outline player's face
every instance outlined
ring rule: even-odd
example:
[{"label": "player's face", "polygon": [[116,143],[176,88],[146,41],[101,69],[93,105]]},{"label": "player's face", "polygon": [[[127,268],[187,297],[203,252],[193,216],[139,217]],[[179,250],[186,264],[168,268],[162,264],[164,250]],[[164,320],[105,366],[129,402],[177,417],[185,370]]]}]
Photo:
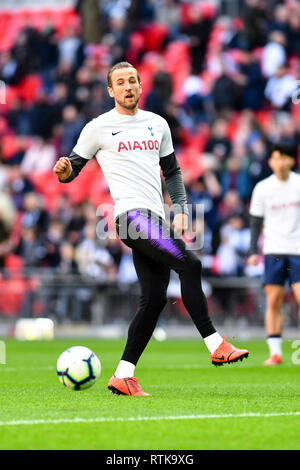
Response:
[{"label": "player's face", "polygon": [[137,71],[133,68],[123,68],[114,70],[111,77],[111,82],[112,86],[108,88],[109,95],[115,100],[115,105],[117,110],[122,114],[134,114],[136,111],[139,99],[141,92],[141,85],[138,80]]},{"label": "player's face", "polygon": [[294,163],[294,159],[290,156],[281,154],[279,151],[276,151],[272,152],[271,157],[269,160],[269,165],[273,172],[277,177],[280,180],[287,180],[289,176],[289,173],[292,168]]}]

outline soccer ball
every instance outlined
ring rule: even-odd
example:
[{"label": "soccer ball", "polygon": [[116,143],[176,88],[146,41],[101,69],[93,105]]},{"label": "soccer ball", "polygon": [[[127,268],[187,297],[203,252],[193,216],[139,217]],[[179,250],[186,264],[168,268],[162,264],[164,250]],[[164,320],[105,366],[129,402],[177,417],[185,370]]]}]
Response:
[{"label": "soccer ball", "polygon": [[89,348],[81,346],[74,346],[63,352],[59,357],[57,363],[57,374],[61,383],[72,390],[83,390],[91,387],[96,382],[100,375],[101,371],[101,364],[97,356]]}]

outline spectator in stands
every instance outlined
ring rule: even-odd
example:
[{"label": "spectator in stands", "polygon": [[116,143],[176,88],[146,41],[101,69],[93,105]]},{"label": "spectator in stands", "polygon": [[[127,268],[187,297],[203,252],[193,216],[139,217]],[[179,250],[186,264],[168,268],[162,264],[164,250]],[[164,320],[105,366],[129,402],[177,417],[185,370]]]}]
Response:
[{"label": "spectator in stands", "polygon": [[92,296],[89,288],[85,289],[81,287],[80,289],[74,289],[74,285],[68,280],[68,276],[78,275],[78,267],[75,258],[75,251],[73,245],[63,240],[59,247],[59,262],[55,269],[60,278],[60,285],[55,290],[55,292],[51,292],[55,301],[55,313],[59,322],[69,319],[72,321],[86,320],[89,315],[84,315],[84,307],[89,310],[90,305],[83,305],[82,298],[82,290],[86,294],[85,296],[89,301]]},{"label": "spectator in stands", "polygon": [[101,114],[110,110],[112,106],[112,102],[108,99],[108,95],[104,88],[103,83],[94,83],[91,89],[90,99],[83,105],[82,111],[84,115],[88,121],[99,116]]},{"label": "spectator in stands", "polygon": [[236,189],[230,189],[224,196],[224,198],[220,201],[219,205],[218,216],[218,222],[222,224],[234,215],[238,214],[239,215],[243,215],[245,212],[245,207]]},{"label": "spectator in stands", "polygon": [[245,200],[250,196],[252,187],[250,178],[246,164],[245,166],[246,161],[233,154],[226,162],[223,169],[221,173],[221,182],[223,193],[224,195],[230,190],[236,190],[242,199]]},{"label": "spectator in stands", "polygon": [[72,214],[71,218],[69,222],[66,226],[66,234],[67,240],[73,244],[73,245],[77,245],[80,241],[82,237],[82,232],[84,228],[86,221],[84,213],[84,203],[73,204],[71,214]]},{"label": "spectator in stands", "polygon": [[185,99],[184,107],[187,111],[191,117],[196,128],[200,122],[205,122],[209,121],[212,113],[211,99],[210,98],[208,92],[205,88],[204,82],[199,75],[192,74],[184,81],[183,86],[183,92]]},{"label": "spectator in stands", "polygon": [[178,39],[180,35],[180,27],[181,19],[180,2],[177,0],[166,0],[157,4],[156,13],[156,20],[160,23],[166,25],[168,29],[168,36],[170,41]]},{"label": "spectator in stands", "polygon": [[126,24],[126,17],[121,14],[110,15],[109,22],[109,32],[104,38],[104,43],[108,45],[109,47],[113,62],[118,62],[126,60],[126,55],[130,44],[129,40],[129,36]]},{"label": "spectator in stands", "polygon": [[43,82],[43,87],[47,93],[51,93],[55,84],[55,78],[56,69],[58,61],[58,46],[55,28],[53,26],[50,22],[45,27],[41,32],[38,38],[38,42],[37,46],[39,58],[39,66],[40,72]]},{"label": "spectator in stands", "polygon": [[85,123],[84,119],[78,111],[76,107],[72,105],[67,105],[63,110],[62,116],[63,120],[62,122],[63,130],[62,147],[62,151],[63,155],[69,155],[74,147],[76,143],[80,133]]},{"label": "spectator in stands", "polygon": [[22,77],[22,73],[16,59],[13,56],[11,51],[5,51],[0,54],[0,79],[4,81],[7,85],[17,85]]},{"label": "spectator in stands", "polygon": [[62,121],[62,116],[63,110],[70,102],[70,98],[69,96],[70,92],[69,88],[66,83],[57,81],[55,84],[50,95],[49,103],[51,106],[51,121],[54,125]]},{"label": "spectator in stands", "polygon": [[246,0],[244,6],[243,17],[242,15],[243,23],[243,29],[242,33],[244,44],[246,48],[252,50],[256,48],[264,45],[267,29],[268,21],[268,17],[264,0]]},{"label": "spectator in stands", "polygon": [[211,133],[205,147],[205,151],[213,154],[217,158],[219,162],[223,162],[227,159],[230,154],[232,145],[227,135],[227,129],[228,123],[226,119],[222,118],[218,118],[213,122],[211,129]]},{"label": "spectator in stands", "polygon": [[9,126],[15,130],[16,134],[21,135],[30,135],[32,131],[32,126],[30,120],[30,113],[23,101],[20,97],[15,97],[11,104],[10,108],[7,113],[6,116]]},{"label": "spectator in stands", "polygon": [[264,95],[265,81],[262,75],[259,61],[255,59],[254,54],[250,51],[244,51],[243,54],[242,65],[241,63],[240,70],[241,74],[245,76],[245,84],[243,88],[242,95],[242,109],[249,109],[257,111],[263,108],[264,104]]},{"label": "spectator in stands", "polygon": [[[232,75],[227,72],[225,64],[223,62],[221,74],[218,77],[213,84],[211,92],[213,102],[215,110],[218,113],[231,111],[240,109],[241,103],[241,99],[243,91],[243,85],[245,84],[245,80],[242,76],[238,77]],[[239,78],[243,78],[243,82],[241,84]]]},{"label": "spectator in stands", "polygon": [[279,67],[284,66],[287,60],[286,47],[287,43],[285,35],[280,31],[272,31],[269,36],[267,44],[264,46],[261,59],[262,71],[263,75],[268,79],[275,75]]},{"label": "spectator in stands", "polygon": [[268,100],[273,108],[278,111],[288,111],[291,109],[292,101],[292,94],[296,91],[298,87],[297,82],[293,76],[287,72],[287,69],[285,65],[281,65],[277,70],[274,76],[270,77],[266,85],[265,91],[265,95]]},{"label": "spectator in stands", "polygon": [[36,174],[45,172],[50,171],[54,164],[56,160],[56,154],[54,146],[48,142],[42,137],[37,136],[29,147],[24,156],[21,163],[21,169],[23,174],[28,176],[32,174]]},{"label": "spectator in stands", "polygon": [[154,76],[153,81],[152,88],[146,98],[145,103],[145,109],[158,114],[165,118],[167,113],[166,109],[171,99],[172,93],[172,81],[171,77],[167,72],[163,71],[158,71]]},{"label": "spectator in stands", "polygon": [[64,240],[64,225],[58,220],[52,219],[49,224],[48,229],[44,237],[43,242],[45,251],[44,260],[44,265],[52,268],[56,268],[59,264],[61,259],[61,250],[60,248]]},{"label": "spectator in stands", "polygon": [[242,216],[234,214],[229,218],[228,222],[223,225],[221,229],[221,243],[217,251],[217,253],[220,275],[241,276],[244,274],[244,269],[246,254],[247,256],[250,240],[250,229],[245,227],[245,223]]},{"label": "spectator in stands", "polygon": [[75,258],[81,274],[97,279],[99,282],[107,279],[109,269],[113,266],[113,259],[107,250],[99,245],[96,236],[95,224],[87,224],[84,228],[84,237],[83,239],[76,248],[76,253]]},{"label": "spectator in stands", "polygon": [[191,60],[191,66],[192,70],[195,75],[199,74],[203,69],[207,46],[213,23],[213,20],[210,18],[204,18],[199,4],[195,3],[190,5],[190,13],[191,23],[186,25],[182,27],[182,33],[186,35],[189,39]]},{"label": "spectator in stands", "polygon": [[48,228],[50,216],[44,207],[42,199],[37,193],[32,192],[25,194],[24,199],[23,211],[21,217],[21,223],[24,228],[32,229],[34,232],[26,232],[26,235],[30,235],[30,238],[40,237],[45,234]]},{"label": "spectator in stands", "polygon": [[12,198],[7,194],[1,191],[0,196],[0,267],[3,268],[5,263],[5,256],[11,251],[12,247],[10,240],[10,236],[13,225],[16,215],[16,209],[13,202]]},{"label": "spectator in stands", "polygon": [[271,172],[267,162],[268,149],[265,141],[260,135],[255,139],[249,140],[243,151],[245,166],[247,170],[248,176],[250,180],[250,186],[252,190],[257,182],[261,179],[268,176]]},{"label": "spectator in stands", "polygon": [[195,205],[200,204],[203,206],[203,210],[204,216],[209,228],[212,230],[215,228],[217,219],[217,201],[208,190],[204,177],[200,176],[191,186],[187,188],[187,193],[188,203],[193,205],[192,217],[195,218]]},{"label": "spectator in stands", "polygon": [[63,224],[65,228],[67,228],[71,221],[74,212],[72,202],[70,197],[68,193],[64,193],[59,196],[53,213],[53,217],[58,220]]},{"label": "spectator in stands", "polygon": [[[126,17],[127,17],[126,21],[126,25],[129,31],[133,31],[138,29],[154,21],[155,17],[155,8],[154,3],[149,0],[145,0],[141,3],[140,0],[130,0],[130,3],[128,7]],[[124,9],[122,13],[125,13]]]},{"label": "spectator in stands", "polygon": [[83,44],[80,38],[76,33],[74,28],[72,26],[68,26],[65,32],[65,36],[59,41],[58,48],[58,60],[60,64],[69,64],[72,69],[77,69],[82,63],[84,56],[83,48]]},{"label": "spectator in stands", "polygon": [[33,103],[29,107],[27,116],[30,127],[30,135],[40,136],[47,139],[51,137],[53,124],[52,117],[52,111],[51,102],[48,96],[44,90],[40,90],[38,95]]},{"label": "spectator in stands", "polygon": [[281,31],[284,35],[286,39],[286,43],[287,41],[288,43],[290,30],[289,23],[289,11],[286,5],[282,4],[280,4],[275,7],[273,15],[273,19],[270,20],[268,24],[268,31],[269,33],[273,31]]},{"label": "spectator in stands", "polygon": [[300,9],[299,4],[295,13],[290,15],[289,18],[289,27],[290,25],[289,37],[288,50],[290,54],[294,54],[299,57],[300,55]]},{"label": "spectator in stands", "polygon": [[8,189],[10,193],[14,203],[18,211],[21,211],[23,208],[25,194],[33,192],[33,186],[29,178],[25,176],[22,172],[20,165],[16,165],[12,164],[7,169],[7,181]]},{"label": "spectator in stands", "polygon": [[45,250],[43,244],[43,240],[38,235],[34,226],[23,226],[21,232],[21,236],[19,244],[14,252],[18,255],[21,256],[24,262],[24,268],[31,268],[40,267],[43,259],[45,255]]}]

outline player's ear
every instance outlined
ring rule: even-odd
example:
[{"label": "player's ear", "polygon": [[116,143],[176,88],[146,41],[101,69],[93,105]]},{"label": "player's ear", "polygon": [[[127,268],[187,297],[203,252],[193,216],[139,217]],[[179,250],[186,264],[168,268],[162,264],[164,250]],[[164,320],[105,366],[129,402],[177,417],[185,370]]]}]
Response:
[{"label": "player's ear", "polygon": [[113,88],[112,90],[112,88],[108,86],[107,89],[110,97],[113,98],[114,98]]}]

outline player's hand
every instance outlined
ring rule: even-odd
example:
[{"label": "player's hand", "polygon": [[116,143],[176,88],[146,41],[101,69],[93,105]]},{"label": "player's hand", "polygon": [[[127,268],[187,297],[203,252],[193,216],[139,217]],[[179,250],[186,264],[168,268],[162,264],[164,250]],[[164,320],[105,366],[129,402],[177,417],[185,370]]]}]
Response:
[{"label": "player's hand", "polygon": [[173,220],[172,227],[175,232],[180,235],[183,235],[186,231],[188,228],[188,215],[183,213],[178,213],[180,214],[176,214]]},{"label": "player's hand", "polygon": [[254,266],[256,266],[258,263],[258,255],[256,254],[254,254],[248,257],[248,264]]},{"label": "player's hand", "polygon": [[69,158],[65,157],[61,157],[56,163],[53,169],[54,173],[56,174],[59,179],[63,180],[67,179],[70,175],[72,171],[72,167]]}]

